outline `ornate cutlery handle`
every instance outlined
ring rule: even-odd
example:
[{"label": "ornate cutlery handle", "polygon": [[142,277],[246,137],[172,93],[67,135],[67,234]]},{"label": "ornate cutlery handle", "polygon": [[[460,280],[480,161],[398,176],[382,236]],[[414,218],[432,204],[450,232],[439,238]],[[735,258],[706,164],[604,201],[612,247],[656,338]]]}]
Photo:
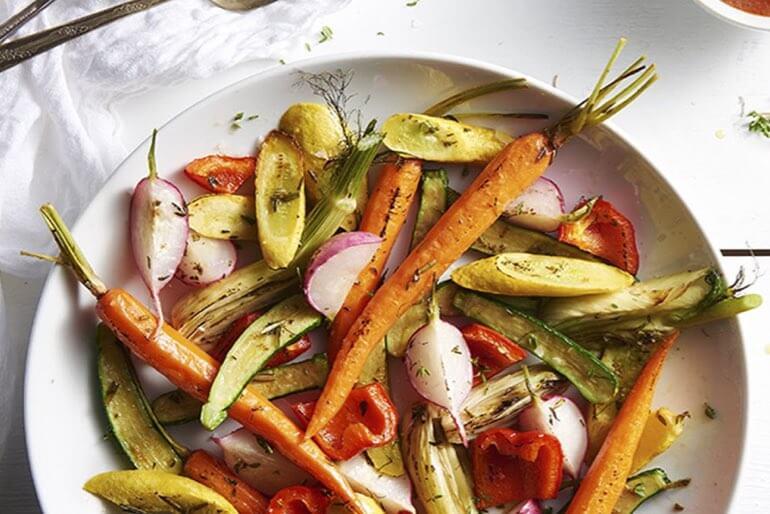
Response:
[{"label": "ornate cutlery handle", "polygon": [[148,9],[169,0],[132,0],[50,29],[11,42],[0,46],[0,73],[24,61],[59,45],[126,16]]},{"label": "ornate cutlery handle", "polygon": [[14,15],[0,26],[0,43],[6,39],[18,30],[22,26],[41,12],[55,0],[36,0]]}]

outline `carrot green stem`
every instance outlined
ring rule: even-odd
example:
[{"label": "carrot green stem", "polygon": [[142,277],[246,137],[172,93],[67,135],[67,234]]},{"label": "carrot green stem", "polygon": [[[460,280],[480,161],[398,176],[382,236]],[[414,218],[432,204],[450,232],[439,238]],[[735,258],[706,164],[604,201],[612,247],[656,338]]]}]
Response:
[{"label": "carrot green stem", "polygon": [[66,265],[67,263],[63,261],[60,257],[34,252],[23,250],[21,250],[19,254],[26,257],[30,257],[58,265]]},{"label": "carrot green stem", "polygon": [[431,116],[441,116],[445,114],[455,107],[468,101],[479,97],[498,92],[526,87],[526,80],[522,78],[517,78],[513,79],[506,79],[470,88],[442,100],[426,109],[423,114]]},{"label": "carrot green stem", "polygon": [[52,204],[44,204],[40,209],[41,214],[61,252],[61,258],[72,270],[80,282],[97,298],[107,293],[107,287],[96,274],[80,249],[68,228]]},{"label": "carrot green stem", "polygon": [[148,158],[149,178],[153,179],[157,177],[157,169],[155,153],[157,129],[153,129],[151,140],[150,148],[148,154]]}]

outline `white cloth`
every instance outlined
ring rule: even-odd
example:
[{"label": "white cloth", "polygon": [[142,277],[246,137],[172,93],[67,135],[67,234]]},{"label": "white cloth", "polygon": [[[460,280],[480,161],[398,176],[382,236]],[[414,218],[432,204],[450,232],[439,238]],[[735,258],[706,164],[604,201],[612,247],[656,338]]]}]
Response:
[{"label": "white cloth", "polygon": [[[237,64],[254,59],[278,58],[305,41],[319,16],[341,9],[350,0],[281,0],[256,10],[241,13],[226,11],[203,0],[174,0],[145,12],[129,16],[0,74],[0,271],[28,277],[43,275],[51,266],[18,256],[20,248],[55,253],[51,240],[39,217],[37,207],[48,200],[56,205],[67,222],[71,224],[126,153],[116,136],[117,121],[110,112],[110,105],[125,95],[134,94],[159,85],[169,85],[187,78],[204,77]],[[10,348],[0,283],[0,413],[11,413],[15,387],[20,387],[20,377],[9,356],[23,354],[23,347]],[[58,0],[23,30],[28,33],[88,14],[117,2],[100,0]],[[3,0],[0,4],[0,22],[6,19],[31,0]],[[0,458],[10,424],[0,421]]]}]

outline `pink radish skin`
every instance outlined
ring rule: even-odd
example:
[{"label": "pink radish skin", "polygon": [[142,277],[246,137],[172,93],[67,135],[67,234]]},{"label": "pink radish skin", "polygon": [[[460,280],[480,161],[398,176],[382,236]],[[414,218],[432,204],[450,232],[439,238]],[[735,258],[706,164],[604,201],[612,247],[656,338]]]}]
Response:
[{"label": "pink radish skin", "polygon": [[563,220],[564,210],[564,198],[558,186],[552,181],[546,178],[540,177],[536,182],[517,198],[507,204],[503,217],[508,221],[519,226],[543,232],[551,232],[558,229]]},{"label": "pink radish skin", "polygon": [[131,198],[129,224],[131,245],[135,262],[142,278],[149,290],[159,318],[156,333],[161,329],[164,318],[159,292],[172,279],[183,256],[186,245],[189,228],[187,211],[183,195],[174,184],[157,176],[157,169],[155,161],[155,145],[157,130],[154,130],[148,158],[149,176],[143,179],[137,185]]},{"label": "pink radish skin", "polygon": [[521,430],[528,431],[536,431],[552,435],[558,439],[561,445],[564,458],[564,471],[573,478],[577,477],[585,457],[588,441],[585,419],[577,405],[569,398],[562,396],[554,396],[546,400],[533,396],[531,406],[521,413],[518,419],[518,425]]},{"label": "pink radish skin", "polygon": [[405,363],[410,382],[418,394],[427,400],[447,410],[454,421],[463,444],[467,447],[468,441],[464,425],[459,417],[462,405],[472,388],[473,372],[470,352],[461,331],[455,326],[440,319],[437,305],[433,298],[428,323],[414,333],[406,350]]},{"label": "pink radish skin", "polygon": [[333,319],[342,306],[349,291],[364,268],[371,260],[383,239],[369,232],[355,231],[335,235],[320,247],[313,256],[305,274],[304,287],[305,296],[311,306],[329,319]]},{"label": "pink radish skin", "polygon": [[354,490],[360,493],[365,494],[377,500],[382,506],[387,514],[397,514],[401,512],[415,513],[416,511],[411,499],[412,490],[409,478],[405,475],[396,478],[379,473],[367,460],[364,456],[360,455],[338,463],[338,469],[350,483]]},{"label": "pink radish skin", "polygon": [[234,270],[237,258],[235,246],[231,241],[213,239],[202,236],[190,230],[182,259],[176,271],[176,277],[186,284],[199,287],[206,285],[226,277]]},{"label": "pink radish skin", "polygon": [[315,480],[275,450],[269,451],[271,447],[257,436],[246,429],[242,428],[232,432],[224,437],[211,439],[222,449],[225,462],[231,470],[248,484],[264,494],[273,495],[282,488],[302,483],[312,484]]},{"label": "pink radish skin", "polygon": [[507,514],[542,514],[542,510],[538,502],[530,499],[517,505],[510,510]]}]

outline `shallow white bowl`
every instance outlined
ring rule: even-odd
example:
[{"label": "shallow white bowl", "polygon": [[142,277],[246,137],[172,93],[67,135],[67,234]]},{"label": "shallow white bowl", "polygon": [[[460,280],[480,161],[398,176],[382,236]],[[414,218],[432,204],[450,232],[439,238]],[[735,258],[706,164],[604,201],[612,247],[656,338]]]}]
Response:
[{"label": "shallow white bowl", "polygon": [[[84,482],[94,474],[128,465],[106,435],[107,427],[97,393],[94,363],[94,301],[62,268],[52,271],[42,294],[31,337],[25,384],[25,417],[29,458],[39,500],[46,514],[117,512],[81,489]],[[237,83],[195,104],[160,129],[157,154],[160,174],[178,183],[188,199],[203,192],[183,177],[181,168],[194,157],[216,152],[236,154],[253,153],[257,139],[275,126],[283,110],[293,102],[314,99],[308,91],[293,87],[296,69],[315,72],[347,67],[356,74],[351,88],[367,101],[362,107],[364,119],[384,117],[396,111],[418,111],[461,88],[520,75],[510,70],[468,59],[422,54],[396,55],[371,55],[335,56],[277,67]],[[691,486],[651,499],[642,512],[668,512],[676,501],[692,512],[721,514],[728,509],[738,473],[745,440],[746,381],[743,343],[737,321],[729,320],[686,331],[668,361],[656,395],[656,404],[693,413],[686,432],[671,450],[652,464],[665,468],[673,479],[693,477]],[[547,175],[558,182],[571,206],[582,196],[604,195],[632,219],[638,230],[643,278],[716,263],[714,251],[679,195],[622,132],[608,124],[571,141],[560,151]],[[73,232],[96,270],[109,285],[124,287],[142,299],[149,299],[129,257],[127,219],[129,194],[138,180],[146,174],[147,141],[125,159],[79,220]],[[573,99],[541,82],[530,79],[530,89],[498,94],[472,102],[467,110],[548,112],[558,117],[576,103]],[[192,425],[172,430],[186,444],[196,447],[208,445],[208,434]],[[139,372],[150,397],[172,387],[153,371],[142,366]],[[229,121],[235,112],[260,115],[258,120],[242,124],[244,129],[231,133]],[[515,134],[543,126],[543,122],[519,121],[509,127]],[[709,402],[720,414],[713,422],[703,415],[703,402]],[[165,293],[169,301],[185,287],[174,281]],[[643,97],[633,108],[650,108]],[[452,175],[456,186],[461,187],[459,170]]]},{"label": "shallow white bowl", "polygon": [[762,16],[754,14],[738,9],[727,4],[721,0],[694,0],[694,2],[710,13],[721,19],[738,26],[759,30],[770,31],[770,16]]}]

